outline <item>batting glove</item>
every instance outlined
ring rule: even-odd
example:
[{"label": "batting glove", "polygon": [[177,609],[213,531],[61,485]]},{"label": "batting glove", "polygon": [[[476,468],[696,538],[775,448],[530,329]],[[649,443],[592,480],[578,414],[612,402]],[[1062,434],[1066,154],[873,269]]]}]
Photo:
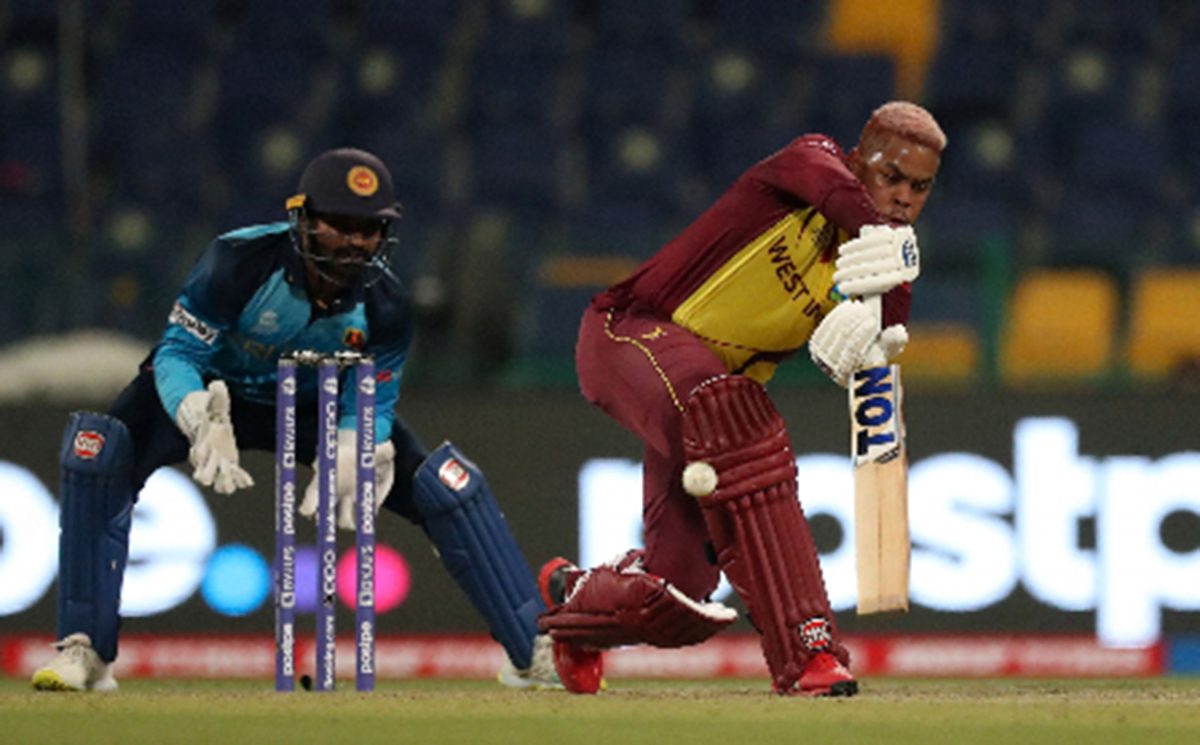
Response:
[{"label": "batting glove", "polygon": [[[357,432],[352,429],[340,429],[337,434],[337,451],[336,468],[337,474],[336,497],[337,526],[346,530],[356,530],[357,472]],[[393,443],[389,440],[377,445],[375,449],[375,481],[376,485],[374,509],[377,515],[394,484],[394,465],[395,451]],[[315,518],[318,505],[319,481],[316,461],[313,465],[314,475],[307,485],[304,498],[298,508],[300,514],[311,519]]]},{"label": "batting glove", "polygon": [[882,294],[901,284],[915,280],[919,274],[920,266],[919,251],[915,234],[910,226],[894,227],[883,225],[862,226],[859,237],[846,242],[839,246],[833,279],[841,294],[847,297]]},{"label": "batting glove", "polygon": [[853,373],[859,370],[884,365],[902,352],[908,341],[907,329],[899,323],[880,331],[878,318],[862,301],[848,300],[839,304],[818,325],[808,343],[810,354],[815,364],[840,386],[846,387]]},{"label": "batting glove", "polygon": [[182,400],[176,412],[176,424],[191,443],[189,459],[194,469],[193,478],[203,486],[211,486],[220,494],[230,494],[237,490],[253,486],[254,480],[239,464],[239,454],[230,415],[230,397],[225,381],[215,380],[204,390],[191,392]]}]

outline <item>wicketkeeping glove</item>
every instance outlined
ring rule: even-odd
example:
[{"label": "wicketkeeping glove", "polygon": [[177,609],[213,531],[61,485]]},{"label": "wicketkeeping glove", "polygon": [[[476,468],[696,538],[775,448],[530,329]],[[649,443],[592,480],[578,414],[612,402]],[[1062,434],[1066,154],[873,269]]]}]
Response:
[{"label": "wicketkeeping glove", "polygon": [[239,489],[253,486],[253,479],[239,464],[239,455],[230,415],[230,398],[225,381],[215,380],[204,390],[191,392],[182,400],[176,412],[176,424],[191,442],[189,460],[194,469],[193,478],[203,486],[211,486],[220,494],[230,494]]},{"label": "wicketkeeping glove", "polygon": [[902,352],[908,340],[906,328],[898,323],[880,331],[878,317],[860,300],[848,300],[839,304],[818,325],[808,343],[810,354],[815,364],[840,386],[846,387],[852,374],[858,370],[885,365]]},{"label": "wicketkeeping glove", "polygon": [[[343,529],[356,530],[357,447],[357,431],[350,429],[340,429],[337,434],[337,475],[336,496],[337,526]],[[389,440],[377,445],[375,451],[375,510],[377,514],[390,491],[394,481],[394,465],[395,451],[393,443]],[[315,461],[313,465],[314,475],[307,485],[304,497],[298,508],[300,514],[310,519],[314,518],[317,511],[319,484]]]},{"label": "wicketkeeping glove", "polygon": [[919,274],[920,266],[919,251],[915,234],[910,226],[894,227],[883,225],[862,226],[859,237],[846,242],[839,246],[833,279],[841,294],[848,297],[882,294],[901,284],[915,280]]}]

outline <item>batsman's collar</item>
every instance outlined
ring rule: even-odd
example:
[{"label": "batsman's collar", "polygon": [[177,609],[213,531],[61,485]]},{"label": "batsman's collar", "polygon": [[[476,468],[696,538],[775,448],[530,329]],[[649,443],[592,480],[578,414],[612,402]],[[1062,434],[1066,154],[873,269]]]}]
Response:
[{"label": "batsman's collar", "polygon": [[301,176],[296,194],[287,200],[285,207],[289,210],[305,208],[329,214],[382,219],[400,219],[402,206],[396,201],[391,174],[381,160],[369,152],[353,148],[340,148],[323,152],[309,163]]}]

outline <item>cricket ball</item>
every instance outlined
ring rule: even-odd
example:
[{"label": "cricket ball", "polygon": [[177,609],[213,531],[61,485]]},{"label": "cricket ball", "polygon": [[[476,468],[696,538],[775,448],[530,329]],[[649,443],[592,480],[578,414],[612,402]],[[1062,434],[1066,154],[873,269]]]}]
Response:
[{"label": "cricket ball", "polygon": [[686,492],[696,498],[706,497],[714,492],[718,483],[718,477],[714,468],[705,461],[696,461],[688,464],[683,471],[682,478],[682,484]]}]

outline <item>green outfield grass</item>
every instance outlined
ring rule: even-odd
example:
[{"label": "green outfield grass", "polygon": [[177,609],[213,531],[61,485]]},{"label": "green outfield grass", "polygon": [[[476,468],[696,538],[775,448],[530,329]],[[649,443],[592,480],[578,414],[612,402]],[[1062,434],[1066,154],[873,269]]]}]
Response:
[{"label": "green outfield grass", "polygon": [[784,699],[767,694],[765,681],[680,682],[646,681],[616,683],[599,696],[581,697],[559,692],[512,692],[486,681],[386,682],[373,694],[355,694],[351,680],[338,693],[277,695],[269,690],[270,682],[126,681],[118,694],[37,694],[22,680],[0,679],[0,743],[233,743],[241,745],[264,743],[557,743],[563,745],[680,745],[780,743],[926,745],[1033,744],[1200,743],[1200,678],[1109,681],[949,681],[867,680],[855,699]]}]

